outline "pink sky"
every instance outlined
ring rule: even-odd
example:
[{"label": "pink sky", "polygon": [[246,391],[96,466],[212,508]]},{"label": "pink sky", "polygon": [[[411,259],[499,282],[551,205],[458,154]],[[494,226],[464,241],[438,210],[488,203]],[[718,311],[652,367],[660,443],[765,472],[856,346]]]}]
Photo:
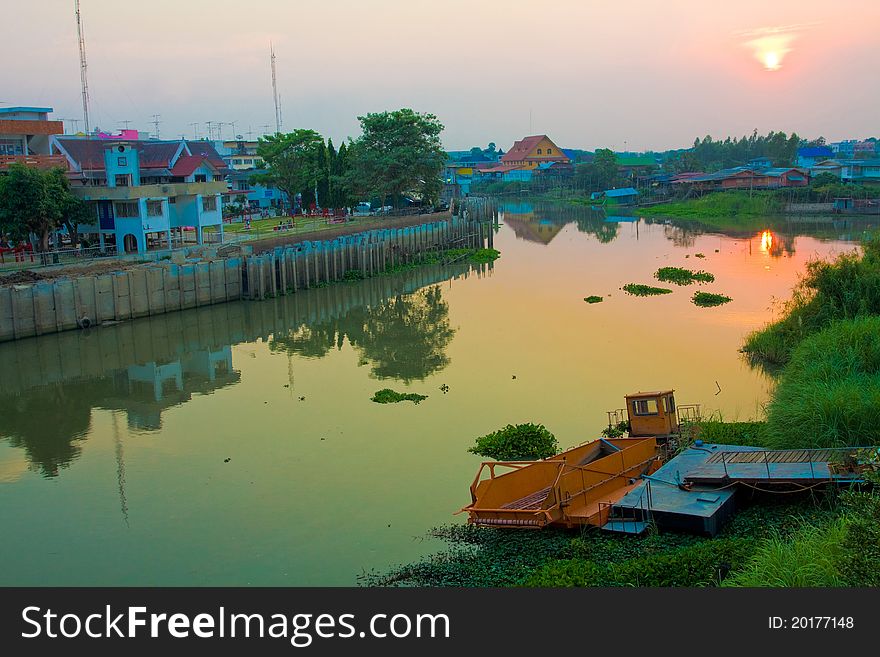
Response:
[{"label": "pink sky", "polygon": [[[275,44],[284,128],[309,127],[338,140],[358,133],[356,115],[406,106],[437,114],[445,125],[444,144],[454,150],[494,141],[503,148],[526,133],[547,133],[564,147],[642,150],[686,147],[699,135],[727,136],[778,129],[834,139],[879,135],[880,79],[880,3],[876,0],[738,0],[732,3],[680,0],[614,2],[603,0],[432,0],[152,0],[148,3],[111,0],[81,0],[87,47],[92,123],[106,130],[117,129],[125,119],[140,130],[152,130],[151,114],[162,114],[162,137],[192,135],[194,121],[204,136],[206,121],[236,122],[236,133],[259,132],[274,121],[268,54],[269,39]],[[4,33],[0,104],[54,106],[56,118],[82,118],[73,0],[33,0],[3,11]],[[756,49],[777,49],[779,70],[767,70]]]}]

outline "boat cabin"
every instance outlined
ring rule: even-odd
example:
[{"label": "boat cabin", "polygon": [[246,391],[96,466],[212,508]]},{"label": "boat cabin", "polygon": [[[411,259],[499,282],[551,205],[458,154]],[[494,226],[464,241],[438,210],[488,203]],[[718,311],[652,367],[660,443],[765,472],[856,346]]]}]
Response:
[{"label": "boat cabin", "polygon": [[652,436],[659,438],[679,433],[679,425],[673,389],[664,391],[642,392],[626,395],[626,403],[627,415],[630,425],[629,435],[633,437]]}]

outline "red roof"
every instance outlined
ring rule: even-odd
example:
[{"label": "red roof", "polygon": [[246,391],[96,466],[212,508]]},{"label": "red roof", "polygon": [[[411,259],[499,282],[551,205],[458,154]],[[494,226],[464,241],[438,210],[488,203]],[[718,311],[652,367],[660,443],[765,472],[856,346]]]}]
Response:
[{"label": "red roof", "polygon": [[571,160],[557,147],[558,155],[528,155],[537,148],[540,142],[545,139],[550,140],[546,135],[534,135],[528,136],[514,143],[510,150],[501,157],[501,162],[514,162],[526,160],[537,161],[554,161],[567,162]]},{"label": "red roof", "polygon": [[176,162],[174,166],[170,171],[171,175],[183,177],[190,175],[207,159],[200,155],[181,155]]},{"label": "red roof", "polygon": [[187,141],[186,144],[188,149],[192,155],[201,156],[205,158],[213,167],[219,171],[225,171],[227,166],[225,162],[210,142],[202,141]]}]

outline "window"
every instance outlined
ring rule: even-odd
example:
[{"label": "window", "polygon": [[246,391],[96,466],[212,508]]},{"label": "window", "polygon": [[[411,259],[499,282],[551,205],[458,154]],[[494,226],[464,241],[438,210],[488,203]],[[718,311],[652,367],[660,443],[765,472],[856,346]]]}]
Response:
[{"label": "window", "polygon": [[23,151],[21,142],[17,140],[5,139],[0,141],[0,155],[6,155],[11,156],[18,155],[22,155]]},{"label": "window", "polygon": [[136,218],[140,216],[139,205],[137,202],[126,202],[122,203],[116,203],[116,216],[120,218]]},{"label": "window", "polygon": [[551,155],[552,153],[552,149],[548,148],[547,151],[547,155]]},{"label": "window", "polygon": [[119,167],[127,167],[127,158],[125,157],[118,157],[117,159],[117,163]]},{"label": "window", "polygon": [[216,197],[211,196],[202,198],[202,210],[205,212],[211,212],[217,210],[217,202]]},{"label": "window", "polygon": [[126,187],[131,185],[131,174],[123,174],[121,175],[115,175],[115,186],[120,187]]},{"label": "window", "polygon": [[205,174],[196,174],[194,177],[194,181],[197,182],[207,182],[207,178]]},{"label": "window", "polygon": [[147,201],[147,215],[153,217],[159,217],[163,216],[163,202],[160,200],[156,200],[152,201]]},{"label": "window", "polygon": [[642,399],[633,401],[633,408],[635,415],[655,415],[659,414],[657,400],[655,399]]},{"label": "window", "polygon": [[665,406],[664,404],[666,414],[671,414],[675,412],[675,404],[674,399],[671,395],[664,398]]},{"label": "window", "polygon": [[542,154],[542,149],[540,148],[537,149],[537,154],[540,155]]},{"label": "window", "polygon": [[241,165],[242,163],[242,159],[238,158],[234,158],[232,161],[233,165]]},{"label": "window", "polygon": [[244,164],[247,164],[252,165],[254,161],[252,158],[247,158],[249,159],[244,159]]}]

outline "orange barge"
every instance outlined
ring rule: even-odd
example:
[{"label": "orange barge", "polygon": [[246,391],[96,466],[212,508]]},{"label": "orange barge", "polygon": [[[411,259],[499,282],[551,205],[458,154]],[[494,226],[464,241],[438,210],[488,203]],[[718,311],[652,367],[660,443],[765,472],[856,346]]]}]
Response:
[{"label": "orange barge", "polygon": [[671,390],[638,394],[626,396],[627,409],[612,413],[618,418],[627,417],[630,437],[601,439],[583,444],[541,461],[488,461],[482,463],[470,488],[472,502],[460,511],[468,513],[468,523],[481,526],[527,528],[541,528],[552,525],[566,527],[583,525],[604,526],[608,520],[612,507],[639,484],[643,475],[650,475],[661,467],[667,440],[679,432],[678,413]]}]

